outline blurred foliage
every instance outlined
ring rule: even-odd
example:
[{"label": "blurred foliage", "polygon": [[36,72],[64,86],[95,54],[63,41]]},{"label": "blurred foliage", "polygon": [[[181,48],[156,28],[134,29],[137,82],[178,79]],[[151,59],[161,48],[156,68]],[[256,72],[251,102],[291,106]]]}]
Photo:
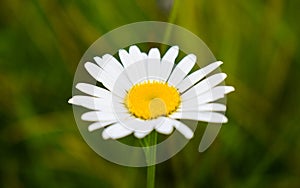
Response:
[{"label": "blurred foliage", "polygon": [[[0,113],[1,131],[0,135],[1,157],[0,186],[4,188],[31,187],[144,187],[146,179],[146,168],[131,168],[119,166],[106,161],[93,152],[86,144],[78,132],[72,113],[71,107],[66,101],[71,96],[72,80],[77,65],[83,53],[101,35],[119,26],[133,22],[149,20],[169,21],[172,0],[114,0],[110,1],[98,0],[77,1],[73,0],[1,0],[0,5]],[[300,187],[300,144],[299,139],[300,129],[299,122],[300,91],[299,87],[300,71],[299,36],[300,32],[299,17],[300,0],[288,0],[242,1],[238,0],[188,0],[178,2],[180,9],[173,22],[190,30],[205,41],[217,58],[225,62],[222,68],[229,76],[226,83],[236,86],[236,92],[228,96],[228,114],[230,121],[222,129],[213,145],[205,153],[198,153],[197,148],[200,138],[193,139],[184,150],[171,159],[157,166],[157,187]],[[201,127],[197,132],[201,134]]]}]

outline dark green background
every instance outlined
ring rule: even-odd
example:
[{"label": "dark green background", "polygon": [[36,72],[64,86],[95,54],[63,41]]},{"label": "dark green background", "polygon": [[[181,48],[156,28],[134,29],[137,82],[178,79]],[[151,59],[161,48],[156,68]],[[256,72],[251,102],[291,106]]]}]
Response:
[{"label": "dark green background", "polygon": [[[71,106],[66,103],[71,96],[72,81],[76,67],[85,50],[100,36],[113,29],[128,23],[147,20],[168,21],[171,10],[163,6],[164,0],[113,0],[109,1],[91,0],[80,1],[70,0],[1,0],[0,5],[0,115],[1,131],[0,135],[1,157],[0,187],[8,188],[63,187],[143,187],[146,183],[146,169],[123,167],[105,161],[89,148],[80,135],[74,120]],[[197,137],[189,143],[187,147],[171,159],[157,166],[157,187],[271,187],[300,187],[300,144],[299,140],[300,132],[299,118],[300,94],[299,86],[300,72],[299,35],[300,31],[299,16],[300,0],[255,0],[251,1],[231,0],[182,0],[175,18],[171,21],[188,29],[198,35],[210,48],[218,59],[223,61],[222,70],[228,74],[227,84],[235,87],[236,91],[228,96],[228,111],[229,123],[225,124],[213,145],[204,153],[197,153],[198,142]]]}]

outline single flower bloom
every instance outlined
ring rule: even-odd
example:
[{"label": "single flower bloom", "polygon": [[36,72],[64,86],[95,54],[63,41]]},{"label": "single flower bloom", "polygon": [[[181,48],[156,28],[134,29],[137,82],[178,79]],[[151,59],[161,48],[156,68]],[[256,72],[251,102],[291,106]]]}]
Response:
[{"label": "single flower bloom", "polygon": [[78,83],[75,87],[86,95],[75,95],[69,101],[69,103],[87,108],[92,111],[86,112],[80,118],[85,121],[94,122],[88,126],[88,131],[93,131],[103,128],[102,137],[105,139],[118,139],[129,135],[133,133],[135,137],[142,138],[148,135],[151,131],[155,130],[162,134],[170,135],[175,127],[185,138],[190,139],[193,137],[193,131],[180,120],[191,120],[215,123],[225,123],[228,121],[225,115],[223,114],[226,110],[226,105],[216,102],[235,89],[231,86],[218,85],[226,78],[226,73],[219,73],[207,76],[212,72],[219,67],[222,63],[221,61],[214,62],[194,72],[190,73],[196,62],[196,56],[193,54],[186,55],[177,65],[175,62],[179,52],[178,46],[174,46],[169,49],[162,58],[158,48],[151,48],[148,54],[141,52],[137,46],[131,46],[128,53],[125,49],[118,50],[121,63],[114,57],[110,54],[106,54],[101,57],[94,57],[95,63],[90,62],[86,62],[84,66],[88,73],[97,81],[103,84],[104,88],[87,83]]}]

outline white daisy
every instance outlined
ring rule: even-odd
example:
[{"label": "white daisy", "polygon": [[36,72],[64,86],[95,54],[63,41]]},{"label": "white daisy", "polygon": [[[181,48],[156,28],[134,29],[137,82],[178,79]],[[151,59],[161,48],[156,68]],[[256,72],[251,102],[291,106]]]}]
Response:
[{"label": "white daisy", "polygon": [[140,138],[144,137],[154,130],[162,134],[171,134],[175,127],[182,135],[188,139],[193,138],[193,132],[190,128],[180,121],[184,119],[216,123],[226,123],[227,119],[223,114],[226,109],[225,105],[214,101],[222,98],[228,93],[234,91],[234,88],[230,86],[218,86],[226,77],[226,73],[219,73],[209,76],[208,75],[223,63],[219,61],[210,64],[190,74],[189,74],[196,62],[196,56],[192,54],[186,55],[176,66],[175,61],[180,49],[176,46],[171,47],[162,58],[158,49],[153,47],[148,54],[142,53],[137,46],[131,46],[128,53],[125,49],[118,50],[121,63],[111,55],[107,54],[101,57],[94,57],[95,63],[90,62],[86,62],[84,66],[87,71],[94,79],[103,84],[107,88],[103,88],[86,83],[78,83],[75,88],[88,95],[75,95],[68,102],[94,111],[85,112],[81,117],[82,120],[93,122],[88,128],[89,132],[104,128],[101,136],[105,139],[118,139],[129,135],[133,133],[135,137]]}]

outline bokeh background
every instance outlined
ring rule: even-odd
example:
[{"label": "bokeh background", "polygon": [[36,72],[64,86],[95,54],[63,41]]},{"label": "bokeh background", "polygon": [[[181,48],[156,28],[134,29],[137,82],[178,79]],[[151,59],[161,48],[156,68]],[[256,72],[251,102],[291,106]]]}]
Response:
[{"label": "bokeh background", "polygon": [[[299,15],[300,0],[255,0],[251,1],[229,0],[187,0],[176,1],[179,8],[177,13],[170,17],[174,12],[172,0],[87,0],[83,1],[75,0],[1,0],[0,5],[0,141],[0,187],[6,188],[41,187],[47,188],[60,187],[68,188],[85,187],[144,187],[146,183],[146,169],[123,167],[107,162],[91,150],[81,137],[74,120],[71,106],[66,103],[71,95],[73,77],[78,63],[85,50],[99,37],[111,30],[128,23],[150,20],[169,21],[186,28],[199,36],[207,44],[218,59],[224,61],[222,68],[228,75],[227,84],[235,86],[236,92],[228,96],[228,108],[227,115],[230,120],[222,129],[212,146],[205,153],[197,153],[199,138],[193,139],[184,149],[171,159],[157,166],[156,187],[244,187],[249,188],[256,187],[300,187],[300,112],[300,91],[299,87],[300,71],[299,36],[300,32]],[[200,127],[199,132],[203,131],[205,127]]]}]

